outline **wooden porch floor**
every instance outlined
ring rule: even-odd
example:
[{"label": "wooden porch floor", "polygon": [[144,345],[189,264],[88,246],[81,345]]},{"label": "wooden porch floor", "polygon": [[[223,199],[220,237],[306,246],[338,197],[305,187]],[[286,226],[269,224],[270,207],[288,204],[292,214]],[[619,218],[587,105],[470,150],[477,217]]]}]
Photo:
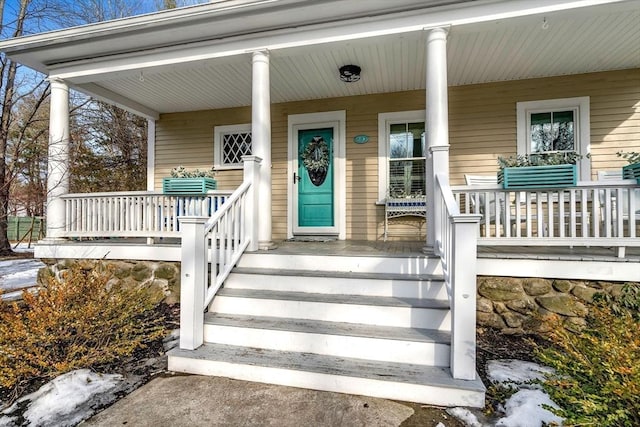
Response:
[{"label": "wooden porch floor", "polygon": [[[620,259],[616,255],[616,248],[591,247],[533,246],[478,246],[478,259],[506,259],[572,261],[595,261],[640,263],[640,247],[627,247],[625,257]],[[268,252],[284,254],[312,254],[346,256],[350,255],[371,256],[385,255],[390,256],[425,256],[423,249],[425,245],[425,241],[362,241],[358,240],[300,241],[287,241],[275,241],[277,248]],[[56,242],[56,246],[72,247],[77,246],[100,246],[175,248],[179,247],[179,239],[164,239],[152,245],[148,245],[145,238],[112,238],[110,239],[101,239],[60,242]]]},{"label": "wooden porch floor", "polygon": [[[616,248],[584,247],[572,247],[510,246],[506,247],[490,246],[478,246],[478,258],[495,259],[521,259],[571,261],[592,261],[631,262],[640,263],[640,247],[627,247],[625,258],[617,258],[616,253]],[[426,244],[422,241],[339,241],[335,240],[318,242],[282,241],[276,242],[277,248],[269,252],[285,254],[315,254],[345,256],[351,255],[374,256],[384,254],[394,256],[424,256],[423,248]]]},{"label": "wooden porch floor", "polygon": [[[640,282],[640,247],[627,247],[624,259],[617,257],[616,248],[589,247],[572,247],[510,246],[506,247],[488,246],[479,246],[478,251],[477,271],[479,275],[490,276],[521,277],[540,277],[577,280],[625,281]],[[134,260],[163,261],[180,261],[181,251],[178,239],[163,239],[149,246],[144,238],[119,238],[110,239],[59,242],[37,245],[35,257],[55,259],[76,258]],[[267,252],[283,254],[327,255],[342,256],[372,256],[415,258],[427,256],[423,249],[424,241],[337,241],[276,241],[277,248]]]}]

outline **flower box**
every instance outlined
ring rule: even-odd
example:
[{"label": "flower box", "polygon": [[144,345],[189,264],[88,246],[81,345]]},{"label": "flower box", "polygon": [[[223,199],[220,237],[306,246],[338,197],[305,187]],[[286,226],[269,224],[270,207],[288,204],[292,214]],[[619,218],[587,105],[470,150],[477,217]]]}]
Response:
[{"label": "flower box", "polygon": [[539,166],[513,167],[506,167],[498,172],[498,182],[506,189],[523,189],[546,188],[556,188],[576,186],[577,182],[577,167],[573,164],[559,164],[561,165]]},{"label": "flower box", "polygon": [[217,183],[215,179],[206,177],[195,177],[193,178],[163,178],[163,193],[168,194],[205,194],[210,190],[215,190],[217,187]]},{"label": "flower box", "polygon": [[640,184],[640,163],[634,163],[623,167],[622,169],[623,171],[623,178],[626,179],[636,179],[639,184]]}]

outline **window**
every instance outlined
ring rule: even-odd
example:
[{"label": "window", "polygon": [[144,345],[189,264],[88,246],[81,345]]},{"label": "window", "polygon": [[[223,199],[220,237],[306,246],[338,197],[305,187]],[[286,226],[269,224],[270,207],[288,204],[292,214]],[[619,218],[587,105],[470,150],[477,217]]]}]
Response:
[{"label": "window", "polygon": [[216,126],[214,130],[214,167],[217,169],[239,169],[243,167],[242,156],[252,154],[252,147],[251,124],[244,124],[242,125]]},{"label": "window", "polygon": [[397,197],[408,196],[420,196],[425,195],[426,178],[425,169],[425,111],[409,111],[397,113],[385,113],[379,114],[379,134],[378,138],[379,144],[379,201],[384,200],[388,195]]},{"label": "window", "polygon": [[575,152],[584,157],[577,162],[580,180],[590,180],[591,175],[589,158],[587,156],[590,151],[589,97],[578,97],[517,103],[517,154],[553,153],[560,152]]}]

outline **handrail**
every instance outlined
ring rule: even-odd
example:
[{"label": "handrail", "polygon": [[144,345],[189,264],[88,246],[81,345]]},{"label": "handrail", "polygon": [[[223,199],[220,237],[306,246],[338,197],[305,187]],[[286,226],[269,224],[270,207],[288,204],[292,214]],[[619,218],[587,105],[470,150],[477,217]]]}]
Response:
[{"label": "handrail", "polygon": [[258,223],[257,225],[259,171],[261,159],[255,156],[244,156],[244,181],[225,201],[223,205],[210,216],[199,215],[182,217],[180,221],[181,233],[181,271],[180,348],[194,350],[204,343],[204,313],[218,291],[245,250],[258,250]]},{"label": "handrail", "polygon": [[[241,197],[245,194],[251,185],[251,183],[245,181],[225,200],[227,204],[233,204]],[[220,219],[220,217],[224,215],[225,209],[220,209],[214,213],[212,217],[205,223],[205,232],[209,232]]]},{"label": "handrail", "polygon": [[449,298],[451,309],[451,329],[452,333],[451,348],[451,371],[454,378],[472,380],[476,377],[475,365],[476,343],[475,329],[476,321],[476,278],[477,232],[480,215],[472,214],[461,214],[458,205],[448,184],[448,179],[447,175],[435,174],[435,209],[436,227],[435,248],[436,254],[440,256],[443,268],[443,275]]},{"label": "handrail", "polygon": [[209,217],[215,213],[233,192],[227,191],[215,190],[204,194],[191,195],[191,194],[178,195],[144,191],[71,194],[61,196],[65,209],[65,227],[61,234],[65,237],[148,237],[180,237],[179,217],[196,215]]},{"label": "handrail", "polygon": [[204,307],[208,306],[249,244],[244,228],[245,210],[245,199],[251,186],[250,182],[245,181],[226,201],[222,208],[215,213],[204,225],[205,238],[211,241],[210,249],[211,255],[209,261],[211,266],[209,282],[204,301]]},{"label": "handrail", "polygon": [[[128,196],[168,196],[161,191],[155,191],[138,190],[134,191],[103,192],[77,193],[68,193],[59,197],[65,199],[79,198],[96,197]],[[216,195],[222,195],[227,196],[233,193],[229,190],[210,190],[199,196]],[[194,196],[189,194],[177,194],[180,196]]]},{"label": "handrail", "polygon": [[624,256],[624,246],[640,246],[640,239],[636,239],[640,232],[640,186],[633,180],[621,180],[617,181],[590,181],[580,182],[574,187],[546,189],[505,189],[498,185],[452,186],[455,199],[462,212],[482,215],[478,245],[526,245],[591,246],[618,247],[618,256]]}]

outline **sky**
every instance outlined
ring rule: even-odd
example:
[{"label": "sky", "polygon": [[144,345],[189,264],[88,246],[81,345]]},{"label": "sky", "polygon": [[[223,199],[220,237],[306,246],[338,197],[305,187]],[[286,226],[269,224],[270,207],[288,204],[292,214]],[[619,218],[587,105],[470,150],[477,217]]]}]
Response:
[{"label": "sky", "polygon": [[[164,0],[31,0],[30,6],[31,16],[38,18],[29,20],[25,28],[25,34],[30,34],[54,30],[101,20],[99,17],[110,19],[120,18],[129,15],[139,15],[158,11],[163,5]],[[15,28],[15,21],[19,8],[20,0],[5,0],[5,7],[3,19],[3,27],[2,38],[10,37]],[[207,0],[176,0],[178,7],[190,6],[207,2]]]}]

